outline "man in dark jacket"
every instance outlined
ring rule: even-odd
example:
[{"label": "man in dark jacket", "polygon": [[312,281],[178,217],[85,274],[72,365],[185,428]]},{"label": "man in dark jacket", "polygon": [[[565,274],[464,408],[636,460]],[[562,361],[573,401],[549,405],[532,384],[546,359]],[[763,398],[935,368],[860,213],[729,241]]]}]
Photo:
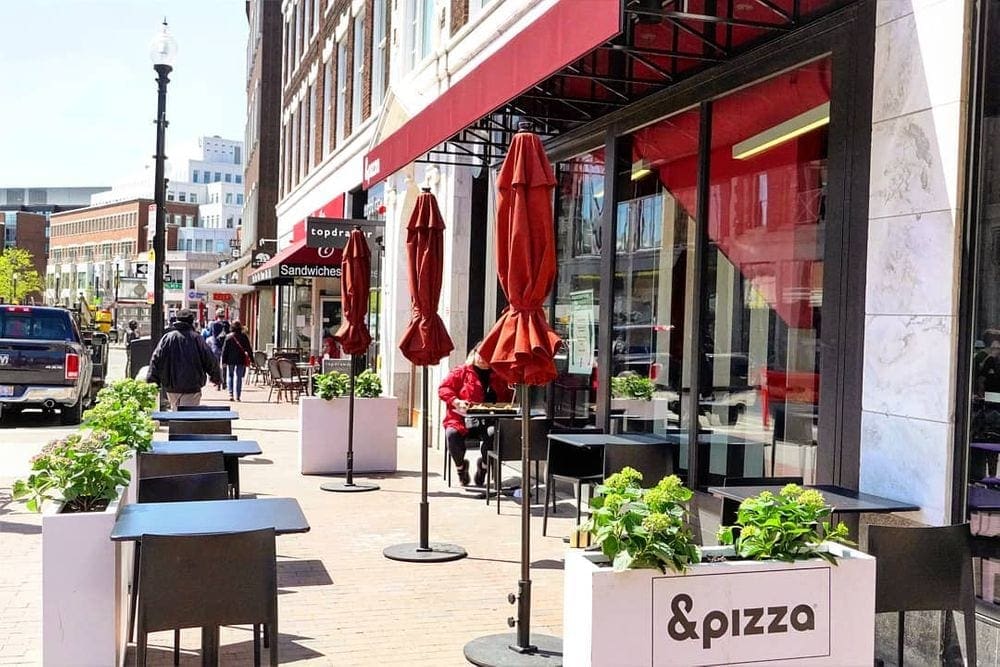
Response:
[{"label": "man in dark jacket", "polygon": [[216,386],[222,382],[219,364],[201,336],[193,330],[194,313],[187,309],[182,309],[177,314],[177,319],[171,330],[165,332],[153,352],[150,360],[147,381],[158,384],[166,393],[172,411],[181,406],[196,406],[200,404],[201,390],[208,376]]}]

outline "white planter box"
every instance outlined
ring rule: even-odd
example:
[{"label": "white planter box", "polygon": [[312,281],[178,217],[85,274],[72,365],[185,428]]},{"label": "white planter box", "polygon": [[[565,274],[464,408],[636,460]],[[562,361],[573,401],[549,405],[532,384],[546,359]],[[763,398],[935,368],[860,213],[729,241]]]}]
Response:
[{"label": "white planter box", "polygon": [[104,512],[60,514],[61,505],[50,504],[43,508],[42,527],[42,616],[43,664],[61,667],[107,667],[123,664],[127,607],[127,587],[131,564],[131,549],[110,540],[110,535],[123,501],[112,502]]},{"label": "white planter box", "polygon": [[[835,567],[819,559],[789,563],[770,561],[732,561],[696,564],[684,574],[662,573],[657,570],[632,570],[615,573],[601,553],[571,549],[565,558],[564,621],[564,664],[568,667],[633,667],[707,665],[824,665],[840,667],[871,666],[874,654],[875,560],[866,554],[831,543],[828,550],[840,557]],[[703,557],[733,552],[723,547],[703,548]]]},{"label": "white planter box", "polygon": [[611,398],[611,410],[623,410],[627,418],[646,420],[650,420],[657,419],[666,420],[669,413],[667,406],[668,402],[666,399],[655,399],[649,400],[629,398]]},{"label": "white planter box", "polygon": [[[345,473],[348,429],[349,399],[344,397],[328,401],[315,397],[302,397],[299,404],[300,420],[299,451],[300,473],[305,474]],[[362,473],[371,472],[394,472],[397,468],[397,399],[389,397],[355,399],[354,444],[354,471]]]}]

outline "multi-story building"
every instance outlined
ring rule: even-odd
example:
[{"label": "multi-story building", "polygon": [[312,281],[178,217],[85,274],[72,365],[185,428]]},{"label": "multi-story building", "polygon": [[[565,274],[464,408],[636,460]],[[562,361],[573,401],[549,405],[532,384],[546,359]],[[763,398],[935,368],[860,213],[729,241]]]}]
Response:
[{"label": "multi-story building", "polygon": [[[176,149],[177,158],[170,159],[166,166],[167,182],[166,201],[197,205],[197,214],[185,219],[172,219],[178,228],[179,250],[230,255],[230,247],[242,222],[242,211],[244,203],[243,168],[243,142],[214,136],[206,136],[189,145],[182,144]],[[107,191],[94,195],[91,199],[92,206],[143,198],[153,198],[152,165],[148,165],[142,173],[124,180]]]},{"label": "multi-story building", "polygon": [[[29,188],[0,188],[0,213],[30,213],[44,216],[43,241],[40,246],[34,239],[36,235],[37,222],[26,222],[25,243],[34,256],[41,275],[45,275],[45,258],[48,252],[48,220],[53,213],[72,210],[89,206],[91,195],[110,189],[106,186],[94,187],[51,187]],[[7,245],[18,244],[17,223],[7,215],[7,229],[5,241]]]},{"label": "multi-story building", "polygon": [[[719,503],[704,490],[729,477],[776,475],[847,486],[920,506],[892,521],[936,525],[963,521],[999,506],[990,485],[1000,421],[1000,385],[994,363],[1000,347],[997,154],[1000,1],[776,0],[724,3],[653,0],[404,0],[399,2],[283,0],[282,105],[268,110],[282,119],[277,262],[307,262],[303,223],[308,216],[359,218],[385,209],[381,312],[374,326],[385,343],[377,354],[386,385],[405,407],[419,405],[408,365],[393,345],[410,317],[403,230],[421,185],[436,194],[447,226],[441,313],[456,343],[454,366],[507,304],[494,279],[495,176],[513,135],[523,121],[542,137],[557,177],[553,211],[558,266],[548,317],[567,344],[543,407],[558,421],[684,435],[693,443],[711,428],[711,446],[682,447],[677,468],[692,486],[705,540]],[[339,290],[336,279],[279,278],[265,266],[249,279],[278,284],[276,342],[317,348],[326,304]],[[648,378],[657,389],[644,419],[622,418],[610,379],[628,370]],[[955,636],[934,619],[908,633],[924,637],[911,650],[936,663],[941,635]],[[978,613],[1000,620],[991,584]],[[994,552],[999,538],[979,537],[983,550]],[[978,624],[994,642],[998,621]]]},{"label": "multi-story building", "polygon": [[[31,213],[23,211],[5,211],[2,218],[3,222],[3,239],[5,247],[18,247],[29,252],[32,256],[34,267],[40,276],[45,276],[48,248],[48,219],[46,215],[39,213]],[[40,294],[31,296],[42,297]]]},{"label": "multi-story building", "polygon": [[281,148],[277,172],[277,253],[269,262],[249,273],[249,282],[260,290],[275,290],[273,337],[257,340],[260,347],[270,344],[318,349],[324,332],[339,323],[339,279],[327,277],[335,273],[340,260],[339,252],[321,253],[304,245],[304,219],[309,216],[332,218],[363,218],[370,200],[380,199],[378,186],[370,193],[361,189],[363,154],[374,139],[388,91],[390,4],[385,0],[298,0],[281,2],[280,32],[281,60],[277,75],[282,90],[276,106],[260,111],[260,117],[280,118],[278,133]]},{"label": "multi-story building", "polygon": [[[146,295],[120,294],[121,281],[147,276],[151,266],[148,255],[151,241],[151,226],[155,218],[155,206],[151,199],[136,199],[89,207],[53,215],[51,219],[50,250],[46,273],[46,302],[51,303],[73,303],[81,292],[90,303],[97,305],[113,304],[117,301],[135,308],[143,305]],[[172,307],[185,307],[190,305],[189,293],[190,283],[195,277],[185,258],[175,255],[174,265],[170,265],[171,282],[177,285],[167,291],[165,302]],[[173,202],[167,206],[167,251],[177,250],[179,230],[178,221],[197,218],[198,208],[196,204]],[[144,307],[144,318],[148,320],[148,307]],[[217,266],[213,252],[210,265]],[[203,263],[202,252],[196,260]]]},{"label": "multi-story building", "polygon": [[[280,108],[282,91],[282,32],[283,22],[281,3],[264,0],[251,0],[246,3],[247,19],[249,25],[247,48],[247,117],[245,137],[246,163],[244,184],[245,200],[241,233],[241,283],[246,283],[250,273],[262,263],[261,253],[273,256],[276,246],[276,206],[278,199],[280,114],[273,111]],[[274,286],[261,284],[243,297],[240,310],[252,340],[272,342],[274,335],[275,291]]]}]

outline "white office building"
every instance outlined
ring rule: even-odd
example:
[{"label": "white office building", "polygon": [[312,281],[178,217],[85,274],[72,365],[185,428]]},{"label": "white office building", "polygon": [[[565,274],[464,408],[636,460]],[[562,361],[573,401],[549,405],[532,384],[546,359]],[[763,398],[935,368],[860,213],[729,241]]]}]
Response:
[{"label": "white office building", "polygon": [[[242,211],[244,200],[243,173],[244,145],[242,141],[226,139],[216,136],[204,136],[170,151],[179,157],[168,160],[165,169],[167,184],[166,197],[169,223],[178,226],[178,251],[230,255],[230,245],[242,223]],[[93,206],[140,198],[153,198],[154,164],[148,163],[142,171],[114,185],[110,190],[93,195],[90,202]],[[169,203],[173,201],[198,205],[198,217],[171,214]]]}]

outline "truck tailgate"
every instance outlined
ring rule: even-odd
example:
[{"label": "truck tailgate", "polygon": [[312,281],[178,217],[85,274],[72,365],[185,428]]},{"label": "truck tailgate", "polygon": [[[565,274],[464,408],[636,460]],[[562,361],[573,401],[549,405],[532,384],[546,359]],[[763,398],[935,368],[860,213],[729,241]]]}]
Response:
[{"label": "truck tailgate", "polygon": [[74,380],[66,377],[67,354],[77,354],[76,349],[71,344],[59,342],[0,339],[0,396],[20,394],[17,385],[54,386],[74,385]]}]

